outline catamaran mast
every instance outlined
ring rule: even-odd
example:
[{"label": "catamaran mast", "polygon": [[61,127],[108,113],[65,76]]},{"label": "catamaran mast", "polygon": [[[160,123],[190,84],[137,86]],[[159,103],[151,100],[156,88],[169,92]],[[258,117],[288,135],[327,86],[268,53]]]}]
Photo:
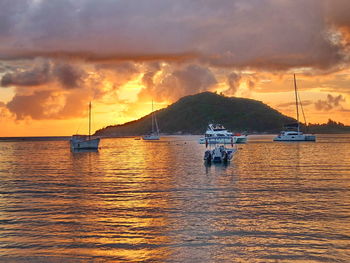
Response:
[{"label": "catamaran mast", "polygon": [[297,91],[296,78],[294,73],[294,80],[295,94],[296,104],[297,120],[298,134],[300,130],[299,123],[299,117],[298,102],[298,96]]},{"label": "catamaran mast", "polygon": [[91,100],[89,103],[89,141],[91,138]]},{"label": "catamaran mast", "polygon": [[152,102],[152,116],[151,114],[152,118],[152,133],[154,133],[154,119],[153,106],[153,99]]}]

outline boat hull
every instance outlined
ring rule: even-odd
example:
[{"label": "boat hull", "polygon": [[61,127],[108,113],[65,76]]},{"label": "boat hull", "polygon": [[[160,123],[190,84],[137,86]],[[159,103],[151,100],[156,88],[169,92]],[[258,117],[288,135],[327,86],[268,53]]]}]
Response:
[{"label": "boat hull", "polygon": [[297,141],[316,141],[316,136],[314,135],[309,135],[305,134],[305,135],[285,136],[278,136],[273,139],[275,141],[290,141],[288,142]]},{"label": "boat hull", "polygon": [[207,150],[204,155],[204,159],[205,163],[209,164],[214,163],[226,163],[230,161],[233,157],[236,151],[236,149],[229,149],[221,147],[216,147],[215,149],[211,150]]},{"label": "boat hull", "polygon": [[212,139],[210,138],[203,138],[205,137],[201,138],[198,141],[199,144],[206,144],[206,140],[208,143],[209,144],[231,144],[232,142],[235,143],[235,139],[233,138],[234,139],[229,138],[225,137],[227,138],[217,138],[217,137]]},{"label": "boat hull", "polygon": [[143,136],[142,139],[145,140],[159,140],[160,138],[160,136],[158,135],[145,135],[147,136]]},{"label": "boat hull", "polygon": [[84,140],[77,140],[71,139],[70,141],[71,149],[76,150],[97,150],[99,146],[100,138],[94,138],[96,139]]},{"label": "boat hull", "polygon": [[243,144],[247,142],[247,136],[234,136],[234,143],[239,144]]}]

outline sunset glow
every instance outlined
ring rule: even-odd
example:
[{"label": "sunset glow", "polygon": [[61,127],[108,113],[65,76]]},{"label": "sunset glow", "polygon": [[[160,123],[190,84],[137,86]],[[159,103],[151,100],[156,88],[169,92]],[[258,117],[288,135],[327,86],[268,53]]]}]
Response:
[{"label": "sunset glow", "polygon": [[[350,70],[349,66],[350,18],[341,11],[350,8],[348,1],[310,1],[306,3],[266,1],[222,1],[220,5],[207,1],[201,4],[195,2],[185,8],[183,1],[151,1],[146,5],[131,1],[127,8],[118,1],[85,2],[63,1],[27,1],[21,4],[9,2],[8,12],[1,14],[3,22],[0,28],[0,136],[19,136],[70,135],[77,131],[86,133],[87,109],[90,100],[93,104],[93,129],[97,130],[109,125],[120,124],[137,119],[151,112],[151,101],[154,100],[155,110],[163,108],[184,96],[206,91],[222,93],[227,96],[234,96],[259,100],[289,116],[295,117],[292,76],[295,72],[308,123],[324,123],[330,119],[350,125]],[[120,16],[108,10],[120,10]],[[20,19],[12,19],[15,13]],[[52,21],[53,14],[58,21]]]}]

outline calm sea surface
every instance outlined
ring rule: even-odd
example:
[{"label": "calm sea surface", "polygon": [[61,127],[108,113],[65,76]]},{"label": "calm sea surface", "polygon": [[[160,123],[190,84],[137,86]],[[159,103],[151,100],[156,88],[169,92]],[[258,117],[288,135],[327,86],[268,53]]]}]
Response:
[{"label": "calm sea surface", "polygon": [[251,136],[247,144],[238,146],[239,150],[230,164],[205,166],[203,162],[204,145],[197,144],[197,136],[165,137],[158,142],[147,142],[130,138],[101,140],[99,152],[71,153],[68,141],[42,141],[0,142],[0,261],[31,262],[219,262],[350,262],[350,135],[320,135],[317,142],[284,143],[272,142],[272,136]]}]

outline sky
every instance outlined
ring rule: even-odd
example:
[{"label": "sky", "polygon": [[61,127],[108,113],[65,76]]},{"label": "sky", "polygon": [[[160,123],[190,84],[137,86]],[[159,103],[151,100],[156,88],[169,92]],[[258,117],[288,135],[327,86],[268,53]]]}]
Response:
[{"label": "sky", "polygon": [[295,117],[293,73],[295,74],[306,117],[307,123],[324,123],[330,119],[350,125],[350,15],[350,1],[344,0],[141,0],[0,0],[0,136],[61,136],[87,132],[88,103],[92,101],[93,130],[137,119],[151,112],[153,99],[155,110],[163,108],[184,96],[206,91],[221,93],[225,95],[259,100],[289,116]]}]

